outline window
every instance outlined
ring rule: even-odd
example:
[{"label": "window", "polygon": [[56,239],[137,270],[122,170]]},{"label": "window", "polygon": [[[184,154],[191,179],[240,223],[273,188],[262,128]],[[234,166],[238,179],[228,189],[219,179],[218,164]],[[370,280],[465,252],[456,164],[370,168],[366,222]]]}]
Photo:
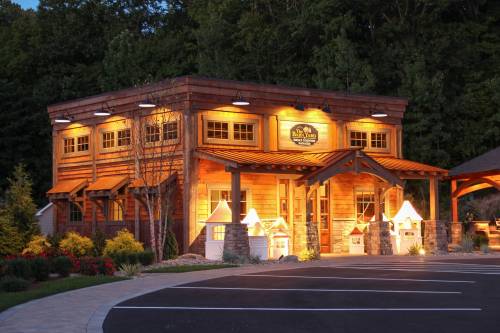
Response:
[{"label": "window", "polygon": [[83,222],[83,216],[82,212],[79,207],[75,203],[71,202],[69,202],[69,222],[72,223],[79,223]]},{"label": "window", "polygon": [[145,139],[146,143],[149,143],[156,142],[160,141],[160,126],[158,125],[146,125],[145,128]]},{"label": "window", "polygon": [[379,148],[386,149],[387,147],[387,134],[385,133],[371,133],[371,144],[370,142],[371,148]]},{"label": "window", "polygon": [[[357,219],[358,223],[368,223],[375,214],[375,197],[374,192],[370,191],[360,191],[356,193],[356,203]],[[382,197],[381,207],[383,212],[384,204],[384,198]]]},{"label": "window", "polygon": [[117,131],[117,146],[121,147],[122,146],[129,146],[131,141],[130,138],[131,138],[131,134],[130,129],[125,129]]},{"label": "window", "polygon": [[64,154],[67,154],[72,153],[75,151],[74,142],[75,142],[74,138],[64,138]]},{"label": "window", "polygon": [[350,134],[350,146],[353,147],[366,147],[368,146],[367,141],[367,133],[365,132],[355,131],[351,131]]},{"label": "window", "polygon": [[223,225],[217,225],[212,228],[213,232],[212,235],[212,240],[224,240],[225,232],[225,226]]},{"label": "window", "polygon": [[234,126],[234,140],[249,141],[253,141],[254,139],[254,124],[244,123],[235,123]]},{"label": "window", "polygon": [[108,220],[111,221],[117,221],[115,222],[123,221],[123,208],[122,210],[123,200],[121,199],[119,200],[111,200],[109,201],[108,214]]},{"label": "window", "polygon": [[279,195],[280,215],[288,224],[289,222],[289,201],[288,197],[289,193],[289,180],[285,180],[283,179],[279,181]]},{"label": "window", "polygon": [[213,121],[207,121],[207,138],[212,139],[229,139],[229,123],[227,122]]},{"label": "window", "polygon": [[109,148],[113,148],[115,145],[115,136],[114,132],[105,132],[103,133],[102,134],[102,147],[106,149]]},{"label": "window", "polygon": [[[218,204],[220,200],[225,199],[228,203],[229,207],[232,207],[231,190],[227,190],[211,189],[210,192],[210,214],[214,211]],[[241,211],[240,218],[242,219],[246,216],[247,208],[247,194],[245,190],[241,190],[241,198],[240,202],[241,206]]]},{"label": "window", "polygon": [[89,137],[87,134],[86,136],[82,136],[77,138],[77,151],[80,152],[88,151],[89,149]]},{"label": "window", "polygon": [[330,183],[326,182],[324,184],[320,186],[319,190],[320,198],[320,228],[323,229],[329,229],[329,215],[330,217],[329,210],[329,184]]},{"label": "window", "polygon": [[178,122],[176,121],[170,121],[172,122],[167,122],[163,124],[163,140],[177,140],[178,138]]}]

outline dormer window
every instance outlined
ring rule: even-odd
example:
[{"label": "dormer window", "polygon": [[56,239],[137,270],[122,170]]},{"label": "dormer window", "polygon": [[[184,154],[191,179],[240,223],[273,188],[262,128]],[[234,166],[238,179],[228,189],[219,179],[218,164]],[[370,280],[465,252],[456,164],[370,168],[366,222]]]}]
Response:
[{"label": "dormer window", "polygon": [[390,148],[390,135],[389,130],[380,130],[371,131],[351,130],[349,132],[349,144],[351,148],[357,148],[361,147],[367,151],[382,152],[389,152]]},{"label": "dormer window", "polygon": [[238,119],[238,121],[228,121],[222,118],[221,119],[205,118],[204,116],[204,143],[209,144],[239,145],[250,146],[257,146],[258,140],[259,119]]},{"label": "dormer window", "polygon": [[368,146],[367,138],[367,134],[366,132],[356,131],[351,131],[350,134],[350,146],[353,147],[363,147],[363,148]]},{"label": "dormer window", "polygon": [[221,139],[225,140],[229,139],[229,124],[228,122],[216,121],[207,121],[207,138],[212,139]]}]

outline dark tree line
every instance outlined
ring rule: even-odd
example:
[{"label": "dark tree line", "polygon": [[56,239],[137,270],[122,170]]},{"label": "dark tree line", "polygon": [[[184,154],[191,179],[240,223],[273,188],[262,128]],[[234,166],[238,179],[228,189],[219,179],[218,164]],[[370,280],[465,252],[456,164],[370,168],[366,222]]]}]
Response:
[{"label": "dark tree line", "polygon": [[493,0],[169,0],[162,1],[74,0],[42,0],[36,11],[23,9],[7,0],[0,0],[0,188],[6,188],[6,176],[22,161],[33,176],[35,198],[41,203],[51,182],[51,130],[45,108],[48,104],[186,74],[197,74],[211,77],[341,90],[408,97],[410,102],[404,121],[404,155],[408,158],[448,168],[499,145],[500,133],[500,2]]}]

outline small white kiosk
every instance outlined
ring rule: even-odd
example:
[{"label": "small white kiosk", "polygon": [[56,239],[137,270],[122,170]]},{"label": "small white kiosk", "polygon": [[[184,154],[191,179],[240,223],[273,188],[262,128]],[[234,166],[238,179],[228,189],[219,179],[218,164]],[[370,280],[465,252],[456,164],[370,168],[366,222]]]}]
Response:
[{"label": "small white kiosk", "polygon": [[225,224],[232,223],[232,212],[228,205],[226,200],[221,200],[211,215],[205,220],[206,226],[205,258],[212,260],[222,260],[224,246]]},{"label": "small white kiosk", "polygon": [[255,209],[254,208],[250,208],[246,216],[241,223],[245,224],[247,225],[249,237],[250,255],[258,257],[262,260],[268,260],[268,240],[263,227],[262,222]]},{"label": "small white kiosk", "polygon": [[361,231],[356,227],[355,226],[349,236],[349,254],[359,255],[363,255],[365,253],[364,248],[364,233]]},{"label": "small white kiosk", "polygon": [[274,259],[278,259],[282,256],[287,256],[289,253],[289,241],[288,226],[285,220],[281,216],[272,223],[269,229],[268,234],[270,242],[270,257]]},{"label": "small white kiosk", "polygon": [[398,212],[393,218],[394,227],[394,231],[397,235],[399,244],[397,254],[407,254],[410,247],[414,245],[422,246],[421,227],[422,217],[419,215],[409,201],[405,200],[402,206]]}]

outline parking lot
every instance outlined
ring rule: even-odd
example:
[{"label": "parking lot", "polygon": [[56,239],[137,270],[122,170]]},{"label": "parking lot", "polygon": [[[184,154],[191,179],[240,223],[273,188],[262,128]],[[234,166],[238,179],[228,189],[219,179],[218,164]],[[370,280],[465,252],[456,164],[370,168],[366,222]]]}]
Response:
[{"label": "parking lot", "polygon": [[104,323],[104,332],[274,332],[361,332],[500,332],[500,260],[449,260],[437,262],[427,260],[417,261],[371,262],[368,257],[364,262],[350,263],[326,262],[325,266],[283,270],[245,275],[231,276],[171,287],[122,302],[111,310]]}]

